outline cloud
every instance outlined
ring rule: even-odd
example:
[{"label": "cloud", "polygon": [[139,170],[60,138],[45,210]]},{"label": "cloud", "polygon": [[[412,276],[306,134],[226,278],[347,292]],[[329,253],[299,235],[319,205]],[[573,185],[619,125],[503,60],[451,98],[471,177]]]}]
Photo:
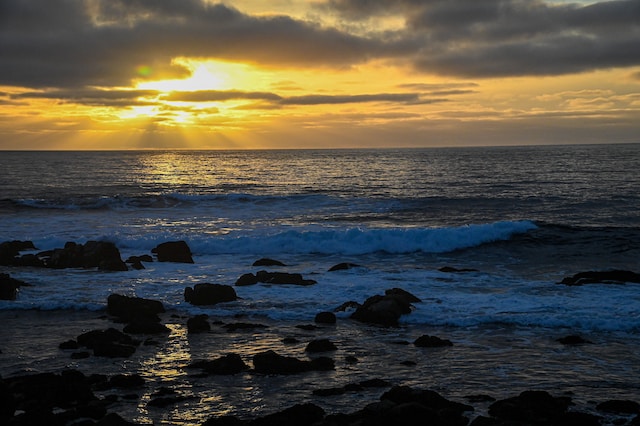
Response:
[{"label": "cloud", "polygon": [[285,16],[250,16],[228,6],[196,0],[182,1],[118,0],[70,1],[60,0],[3,0],[0,9],[0,84],[35,88],[101,86],[109,87],[129,85],[133,79],[142,77],[135,72],[143,64],[150,79],[187,77],[189,70],[171,60],[178,57],[202,57],[258,63],[269,66],[341,67],[364,61],[382,54],[385,49],[391,52],[396,48],[378,40],[368,39]]},{"label": "cloud", "polygon": [[162,97],[163,100],[170,101],[195,102],[210,102],[234,100],[241,100],[239,99],[252,100],[279,101],[283,98],[276,94],[267,92],[250,92],[235,90],[202,90],[200,91],[184,91],[172,92],[169,94]]},{"label": "cloud", "polygon": [[35,98],[46,99],[55,99],[67,102],[85,105],[99,106],[124,107],[138,105],[150,105],[156,103],[139,99],[157,96],[159,92],[152,90],[111,90],[89,89],[64,89],[62,90],[52,90],[33,92],[27,92],[11,95],[11,99],[31,99]]},{"label": "cloud", "polygon": [[[315,69],[331,67],[341,69],[375,60],[402,65],[409,64],[422,73],[475,78],[536,75],[557,75],[615,67],[640,66],[640,1],[622,0],[561,4],[543,0],[328,0],[311,3],[328,17],[340,16],[335,22],[328,18],[322,22],[282,15],[251,15],[227,5],[203,0],[46,0],[1,0],[0,10],[0,85],[35,89],[118,88],[130,86],[135,80],[150,79],[184,78],[192,72],[174,58],[208,58],[257,64],[267,67],[289,67]],[[392,17],[399,25],[387,29],[375,22]],[[299,98],[298,102],[316,102],[322,98]],[[341,98],[326,98],[327,102],[339,103]],[[356,25],[339,25],[346,20]]]},{"label": "cloud", "polygon": [[603,1],[586,4],[574,3],[561,5],[541,0],[434,0],[427,1],[409,0],[387,1],[377,0],[328,0],[322,5],[325,9],[330,8],[348,19],[364,20],[396,13],[405,20],[403,39],[420,45],[410,59],[417,69],[425,72],[466,77],[526,76],[533,75],[558,75],[607,68],[640,65],[640,2],[633,0]]}]

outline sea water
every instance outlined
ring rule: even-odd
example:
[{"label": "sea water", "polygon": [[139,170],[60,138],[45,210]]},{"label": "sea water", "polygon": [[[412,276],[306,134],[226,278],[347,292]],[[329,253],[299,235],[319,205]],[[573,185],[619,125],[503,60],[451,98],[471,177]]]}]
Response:
[{"label": "sea water", "polygon": [[[629,366],[639,363],[628,357],[640,347],[640,284],[593,284],[575,288],[557,284],[563,277],[587,270],[629,269],[640,273],[640,144],[604,145],[364,150],[70,152],[2,152],[0,156],[0,240],[31,240],[40,251],[64,246],[65,242],[113,241],[123,256],[149,254],[159,242],[185,240],[193,252],[194,264],[147,262],[144,269],[113,273],[81,269],[0,268],[0,270],[34,285],[21,288],[16,301],[0,301],[0,310],[15,312],[26,309],[56,312],[63,309],[103,312],[108,294],[115,293],[161,300],[167,309],[186,316],[203,312],[229,322],[239,315],[263,321],[310,322],[318,311],[332,310],[347,301],[363,302],[366,298],[397,286],[421,298],[412,313],[401,317],[401,325],[409,330],[440,328],[468,343],[465,353],[497,360],[514,356],[513,347],[524,350],[533,338],[540,347],[540,329],[552,340],[570,333],[606,339],[609,349],[587,359],[601,362],[600,375],[617,370],[606,386],[636,400],[640,390],[625,381]],[[262,269],[295,272],[318,282],[314,286],[264,285],[237,287],[238,301],[204,308],[184,303],[184,287],[206,282],[233,285],[240,275]],[[358,335],[356,347],[371,338],[350,323],[342,338]],[[254,267],[251,263],[265,256],[287,264],[283,267]],[[345,271],[328,272],[330,267],[345,261],[359,266]],[[506,329],[515,340],[502,347],[497,340]],[[444,265],[471,271],[455,273],[439,271]],[[489,375],[514,377],[496,367]],[[337,312],[339,319],[346,321],[351,312]],[[549,351],[559,350],[551,342]]]}]

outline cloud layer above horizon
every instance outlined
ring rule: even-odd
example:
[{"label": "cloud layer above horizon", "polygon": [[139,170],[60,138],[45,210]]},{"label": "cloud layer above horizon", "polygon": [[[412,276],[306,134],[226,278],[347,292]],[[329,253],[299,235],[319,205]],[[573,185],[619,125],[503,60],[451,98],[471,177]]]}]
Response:
[{"label": "cloud layer above horizon", "polygon": [[[255,108],[264,110],[321,105],[368,104],[382,102],[404,105],[433,105],[491,89],[498,79],[548,79],[615,70],[624,71],[625,88],[614,90],[603,84],[602,89],[618,97],[630,96],[623,108],[637,107],[640,100],[631,96],[640,83],[640,1],[632,0],[568,2],[533,0],[335,0],[259,2],[254,0],[221,3],[201,0],[2,0],[0,10],[0,106],[24,105],[24,101],[50,99],[79,105],[118,108],[152,105],[153,99],[168,102],[222,102],[232,100],[251,101]],[[382,85],[383,76],[370,75],[371,81],[381,77],[380,83],[358,93],[331,90],[331,82],[299,92],[280,90],[275,83],[268,87],[238,87],[166,93],[138,88],[139,82],[187,78],[194,73],[180,58],[243,64],[268,72],[340,74],[375,66],[405,75],[394,85]]]}]

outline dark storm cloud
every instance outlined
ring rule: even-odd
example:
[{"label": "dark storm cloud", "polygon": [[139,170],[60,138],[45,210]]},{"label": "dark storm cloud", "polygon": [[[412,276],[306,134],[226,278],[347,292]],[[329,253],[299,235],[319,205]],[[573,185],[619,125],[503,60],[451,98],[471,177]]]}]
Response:
[{"label": "dark storm cloud", "polygon": [[[313,94],[301,96],[283,97],[274,93],[266,92],[249,92],[233,90],[226,91],[208,90],[206,91],[174,92],[162,97],[162,100],[169,101],[198,102],[209,102],[235,100],[261,100],[277,105],[299,105],[303,106],[336,104],[380,102],[389,102],[411,104],[443,102],[445,99],[424,99],[420,93],[385,93],[350,95],[327,95]],[[446,91],[449,93],[431,93],[439,96],[465,94],[469,91]]]},{"label": "dark storm cloud", "polygon": [[586,5],[577,3],[560,5],[540,0],[400,0],[394,1],[372,0],[329,0],[324,5],[351,19],[367,19],[373,16],[398,14],[404,17],[406,26],[405,39],[421,44],[412,59],[414,65],[422,71],[461,76],[480,77],[538,75],[556,75],[598,69],[640,65],[640,1],[634,0],[604,1]]},{"label": "dark storm cloud", "polygon": [[48,87],[125,86],[136,76],[136,66],[145,65],[153,78],[184,77],[189,71],[170,61],[177,57],[203,57],[245,61],[276,66],[346,66],[397,50],[396,46],[295,20],[285,16],[253,17],[221,4],[210,4],[197,0],[152,1],[148,0],[46,0],[3,0],[0,6],[0,84],[39,88]]},{"label": "dark storm cloud", "polygon": [[[640,0],[603,1],[587,5],[578,3],[557,5],[541,0],[328,0],[318,6],[325,13],[340,14],[346,19],[371,23],[370,18],[389,16],[404,18],[404,28],[383,31],[377,26],[367,35],[352,34],[347,31],[285,16],[252,16],[226,5],[196,0],[1,0],[0,5],[0,85],[29,87],[35,89],[100,87],[105,88],[129,86],[134,78],[160,79],[186,77],[190,71],[171,59],[179,57],[208,58],[255,63],[267,66],[322,67],[345,67],[375,59],[409,62],[419,71],[457,76],[478,77],[563,74],[597,69],[640,65]],[[327,100],[338,104],[339,98]]]},{"label": "dark storm cloud", "polygon": [[170,101],[197,102],[212,102],[219,101],[238,100],[242,99],[247,100],[257,100],[278,101],[282,99],[279,95],[267,92],[250,92],[234,90],[228,90],[224,91],[218,90],[203,90],[199,91],[184,91],[174,92],[162,97],[163,100]]},{"label": "dark storm cloud", "polygon": [[127,106],[156,104],[156,102],[145,100],[140,100],[140,98],[157,96],[159,92],[152,90],[109,90],[87,89],[65,89],[61,90],[52,90],[36,92],[26,92],[10,96],[13,99],[31,99],[35,98],[46,99],[55,99],[67,102],[85,105],[100,106],[118,106],[123,107]]}]

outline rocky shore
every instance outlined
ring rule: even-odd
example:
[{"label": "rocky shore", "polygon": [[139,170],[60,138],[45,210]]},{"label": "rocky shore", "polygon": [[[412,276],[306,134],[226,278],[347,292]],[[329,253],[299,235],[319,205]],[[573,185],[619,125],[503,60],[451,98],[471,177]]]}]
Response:
[{"label": "rocky shore", "polygon": [[[248,317],[239,312],[235,317],[216,317],[214,306],[238,299],[233,285],[202,283],[184,288],[184,302],[203,309],[203,314],[191,315],[168,311],[159,301],[111,293],[100,312],[13,310],[0,311],[3,328],[0,344],[0,425],[128,425],[132,424],[357,426],[399,425],[486,426],[497,425],[640,425],[639,387],[630,389],[627,395],[591,392],[587,401],[578,392],[599,384],[572,378],[571,360],[579,360],[581,348],[597,346],[599,342],[578,335],[546,336],[540,330],[524,335],[518,330],[469,330],[402,326],[401,317],[409,315],[421,299],[397,286],[359,301],[348,301],[334,310],[352,312],[338,320],[334,312],[310,312],[308,323],[295,323]],[[13,242],[0,246],[4,266],[68,268],[79,267],[118,270],[153,260],[144,256],[122,262],[116,247],[104,243],[68,244],[63,248],[33,255],[20,254],[28,242]],[[296,273],[258,271],[240,276],[234,286],[267,285],[313,286],[316,282]],[[626,271],[580,273],[561,282],[571,286],[602,282],[612,283],[637,282],[639,275]],[[192,263],[190,248],[183,242],[159,245],[153,252],[160,261]],[[20,287],[30,285],[7,274],[0,275],[0,288],[6,300],[16,299]],[[279,264],[270,259],[261,259],[253,266],[270,267]],[[330,269],[343,270],[359,266],[344,262]],[[450,273],[467,272],[451,268]],[[499,388],[508,381],[508,389]]]}]

